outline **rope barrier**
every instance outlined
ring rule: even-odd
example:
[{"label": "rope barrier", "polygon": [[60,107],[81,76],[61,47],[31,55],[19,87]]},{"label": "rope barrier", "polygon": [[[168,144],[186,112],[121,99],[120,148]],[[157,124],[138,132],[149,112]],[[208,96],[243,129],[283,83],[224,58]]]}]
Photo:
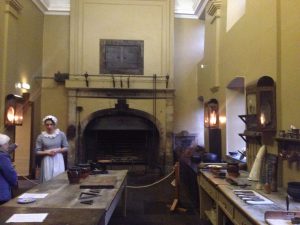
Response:
[{"label": "rope barrier", "polygon": [[[168,178],[173,174],[174,174],[175,170],[172,170],[170,173],[161,179],[157,181],[147,185],[137,186],[128,186],[127,184],[126,188],[130,189],[134,189],[147,188],[155,185],[160,183]],[[38,183],[33,181],[24,176],[21,176],[21,177],[30,182],[37,185],[38,184],[40,183]]]},{"label": "rope barrier", "polygon": [[138,186],[128,186],[127,184],[126,188],[130,189],[134,189],[147,188],[155,185],[165,180],[172,175],[175,171],[176,170],[172,170],[168,175],[159,180],[148,185]]},{"label": "rope barrier", "polygon": [[38,183],[33,181],[24,176],[21,176],[21,177],[30,182],[37,185],[38,184],[40,183]]}]

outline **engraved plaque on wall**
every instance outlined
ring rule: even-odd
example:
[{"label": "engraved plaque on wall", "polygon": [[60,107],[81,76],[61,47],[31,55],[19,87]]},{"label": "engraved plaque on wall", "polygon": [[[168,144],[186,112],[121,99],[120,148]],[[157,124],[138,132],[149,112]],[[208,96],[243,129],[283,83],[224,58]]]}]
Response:
[{"label": "engraved plaque on wall", "polygon": [[118,74],[139,75],[143,75],[144,71],[144,41],[138,40],[116,40],[100,39],[100,74]]}]

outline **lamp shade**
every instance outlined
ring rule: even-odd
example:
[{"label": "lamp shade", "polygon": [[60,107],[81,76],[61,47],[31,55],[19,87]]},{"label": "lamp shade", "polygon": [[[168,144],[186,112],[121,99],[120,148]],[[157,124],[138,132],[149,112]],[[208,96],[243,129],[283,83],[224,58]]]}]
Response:
[{"label": "lamp shade", "polygon": [[24,100],[21,96],[10,94],[6,96],[5,116],[5,125],[7,126],[11,126],[22,125],[23,121],[23,110]]}]

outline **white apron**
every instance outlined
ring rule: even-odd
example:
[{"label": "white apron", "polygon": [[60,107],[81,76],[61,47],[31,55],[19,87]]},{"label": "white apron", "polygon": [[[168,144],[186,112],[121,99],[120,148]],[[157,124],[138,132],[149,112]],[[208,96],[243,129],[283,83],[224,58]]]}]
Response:
[{"label": "white apron", "polygon": [[40,178],[41,182],[45,182],[62,173],[66,170],[65,169],[64,161],[62,153],[58,153],[54,156],[47,156],[43,157],[41,167],[41,176]]}]

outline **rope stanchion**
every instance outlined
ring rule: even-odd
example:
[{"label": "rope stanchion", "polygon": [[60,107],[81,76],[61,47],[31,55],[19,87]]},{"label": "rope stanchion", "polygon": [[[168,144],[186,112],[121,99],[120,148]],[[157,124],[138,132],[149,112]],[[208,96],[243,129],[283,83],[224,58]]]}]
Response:
[{"label": "rope stanchion", "polygon": [[168,205],[170,209],[171,212],[174,212],[176,210],[183,212],[184,212],[188,211],[184,208],[178,206],[179,204],[179,194],[180,178],[180,167],[179,162],[176,162],[175,165],[175,194],[174,199],[171,205]]},{"label": "rope stanchion", "polygon": [[136,189],[147,188],[155,185],[160,183],[165,180],[173,174],[174,174],[175,170],[172,170],[168,175],[157,181],[147,185],[139,186],[131,186],[127,185],[126,188],[131,189]]}]

